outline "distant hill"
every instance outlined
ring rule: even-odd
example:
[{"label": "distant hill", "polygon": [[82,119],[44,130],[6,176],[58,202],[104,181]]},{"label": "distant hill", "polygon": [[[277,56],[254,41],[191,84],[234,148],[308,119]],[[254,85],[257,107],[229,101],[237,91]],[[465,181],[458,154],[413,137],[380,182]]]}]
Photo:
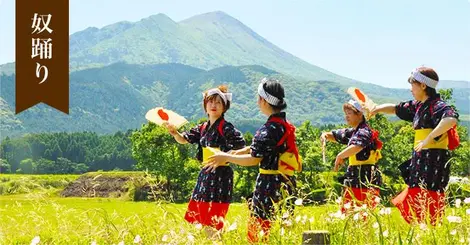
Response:
[{"label": "distant hill", "polygon": [[470,81],[459,81],[445,80],[441,80],[438,85],[438,89],[441,88],[442,88],[449,89],[447,88],[460,89],[458,88],[470,89]]},{"label": "distant hill", "polygon": [[2,115],[0,126],[2,136],[23,134],[28,132],[75,131],[92,131],[104,133],[108,133],[131,128],[139,128],[145,121],[144,115],[150,109],[156,106],[163,106],[176,110],[189,119],[198,119],[204,116],[201,104],[201,92],[209,87],[224,83],[229,85],[230,90],[234,93],[234,102],[227,116],[231,119],[243,124],[246,130],[252,130],[264,120],[258,111],[256,103],[256,87],[262,77],[267,76],[273,76],[283,80],[287,90],[290,117],[295,122],[299,123],[304,120],[312,120],[321,123],[329,123],[341,121],[341,114],[333,110],[335,106],[340,109],[342,101],[346,99],[347,95],[338,84],[329,82],[308,82],[300,81],[261,66],[243,66],[237,67],[229,66],[218,68],[208,71],[180,64],[136,65],[121,63],[117,63],[109,66],[84,70],[70,73],[70,116],[61,113],[45,105],[39,105],[15,116],[14,111],[15,106],[14,95],[14,74],[9,76],[1,75],[1,89],[0,111]]},{"label": "distant hill", "polygon": [[[47,131],[81,131],[86,130],[105,133],[139,127],[145,121],[143,116],[148,109],[160,105],[177,110],[190,119],[197,119],[203,116],[199,95],[205,88],[222,83],[228,83],[235,94],[235,102],[227,117],[236,120],[244,129],[253,131],[263,119],[259,114],[254,98],[256,85],[263,76],[279,77],[286,85],[289,106],[288,110],[291,121],[298,123],[308,119],[318,124],[343,122],[341,104],[349,98],[345,92],[348,86],[358,86],[377,102],[393,102],[412,98],[407,89],[393,89],[355,81],[330,72],[306,62],[277,47],[231,16],[219,11],[200,15],[176,23],[164,14],[154,15],[136,22],[120,22],[99,29],[91,27],[70,36],[70,116],[60,113],[45,105],[36,106],[17,116],[14,115],[14,94],[15,63],[0,65],[0,132],[2,136]],[[458,87],[454,91],[454,99],[462,115],[470,114],[469,102],[470,88],[464,88],[465,82],[442,82],[443,86]]]},{"label": "distant hill", "polygon": [[221,11],[217,11],[195,16],[180,22],[175,22],[167,16],[163,14],[152,15],[137,22],[119,22],[100,29],[96,28],[88,28],[70,36],[70,66],[72,70],[108,65],[120,61],[135,64],[179,63],[208,70],[223,66],[260,65],[294,77],[300,77],[312,80],[326,80],[340,82],[352,82],[352,80],[330,72],[306,62],[281,49],[262,37],[238,20]]},{"label": "distant hill", "polygon": [[[104,67],[72,72],[70,76],[70,115],[65,115],[48,106],[40,104],[17,115],[14,114],[15,103],[14,98],[14,74],[9,76],[0,76],[2,88],[0,92],[0,112],[1,116],[0,131],[3,137],[10,135],[18,135],[30,132],[83,131],[92,131],[102,133],[110,133],[120,130],[139,128],[145,121],[144,115],[150,109],[156,106],[162,106],[175,110],[191,120],[196,120],[204,116],[201,103],[201,92],[208,88],[221,84],[228,84],[230,89],[234,94],[234,101],[227,115],[228,120],[232,120],[244,130],[254,131],[265,119],[259,112],[256,102],[256,89],[261,77],[272,77],[280,79],[285,84],[288,107],[287,111],[290,120],[297,124],[309,120],[318,125],[343,122],[342,104],[349,99],[345,86],[329,81],[308,81],[296,79],[261,66],[226,66],[207,71],[189,66],[178,64],[138,65],[118,63]],[[376,102],[396,102],[404,98],[394,96],[385,97],[376,93],[369,94]],[[392,90],[381,88],[388,93],[396,93],[411,98],[408,91],[396,89]]]}]

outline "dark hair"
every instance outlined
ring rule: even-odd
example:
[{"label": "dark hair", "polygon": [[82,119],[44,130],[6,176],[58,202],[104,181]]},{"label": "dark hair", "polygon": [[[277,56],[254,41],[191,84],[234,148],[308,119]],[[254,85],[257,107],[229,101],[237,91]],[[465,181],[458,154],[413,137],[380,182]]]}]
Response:
[{"label": "dark hair", "polygon": [[[207,96],[207,91],[204,92],[203,107],[206,112],[206,106],[209,101],[213,101],[217,96],[221,97],[217,94],[214,94],[210,96]],[[228,92],[228,87],[225,85],[221,85],[217,87],[221,92],[226,93]],[[222,98],[222,102],[224,110],[223,113],[225,113],[230,107],[230,100],[229,102],[228,100],[226,105],[223,100]]]},{"label": "dark hair", "polygon": [[273,109],[281,111],[287,108],[287,105],[284,99],[285,97],[284,89],[282,85],[279,80],[273,79],[268,79],[263,81],[263,88],[265,92],[275,97],[280,100],[280,101],[279,105],[270,105]]},{"label": "dark hair", "polygon": [[[434,69],[426,67],[419,67],[417,70],[423,75],[427,77],[436,81],[440,81],[439,80],[438,74],[434,71]],[[426,85],[425,92],[428,97],[433,98],[437,96],[437,92],[435,88],[432,88]],[[411,76],[408,80],[409,83],[419,83],[421,82],[417,81]]]}]

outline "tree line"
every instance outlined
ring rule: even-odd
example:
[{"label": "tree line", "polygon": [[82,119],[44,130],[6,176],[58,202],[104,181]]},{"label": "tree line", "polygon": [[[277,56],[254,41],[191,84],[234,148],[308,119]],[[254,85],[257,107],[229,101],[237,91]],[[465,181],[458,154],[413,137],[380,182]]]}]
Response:
[{"label": "tree line", "polygon": [[[147,123],[137,130],[129,130],[125,132],[118,132],[112,135],[101,135],[91,132],[67,133],[51,133],[31,134],[18,138],[11,139],[7,138],[1,142],[0,153],[0,173],[46,174],[76,174],[93,171],[128,170],[142,170],[152,172],[158,180],[166,183],[167,196],[175,200],[184,200],[191,191],[196,181],[201,164],[194,159],[197,148],[193,145],[178,145],[165,129],[152,123]],[[297,127],[297,140],[299,151],[303,158],[303,171],[297,174],[300,188],[309,193],[322,188],[326,183],[331,184],[331,178],[338,174],[324,175],[330,172],[334,164],[335,156],[346,146],[333,143],[327,143],[326,162],[323,162],[321,149],[320,136],[321,132],[346,127],[346,125],[331,125],[315,126],[310,121],[306,121]],[[391,189],[396,185],[402,183],[398,167],[401,163],[410,158],[412,149],[414,133],[411,124],[403,121],[393,121],[382,115],[377,115],[369,121],[370,126],[380,132],[379,138],[384,142],[382,153],[383,157],[379,162],[379,168],[383,172],[386,185]],[[461,141],[461,146],[452,152],[451,166],[452,176],[470,176],[470,144],[467,128],[459,125],[458,130]],[[250,195],[259,169],[255,167],[246,168],[234,166],[235,173],[234,186],[235,199]],[[440,91],[443,97],[451,101],[452,91]],[[247,131],[244,135],[247,144],[251,143],[253,135]],[[199,122],[193,122],[185,126],[186,130],[201,122],[202,118]],[[324,191],[321,195],[328,195]]]}]

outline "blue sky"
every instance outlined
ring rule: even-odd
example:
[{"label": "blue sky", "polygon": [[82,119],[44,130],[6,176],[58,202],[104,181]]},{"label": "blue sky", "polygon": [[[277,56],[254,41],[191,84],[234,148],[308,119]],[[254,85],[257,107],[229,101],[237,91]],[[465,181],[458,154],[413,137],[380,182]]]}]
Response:
[{"label": "blue sky", "polygon": [[[280,0],[200,1],[118,0],[70,0],[70,34],[92,26],[101,27],[123,20],[136,21],[157,13],[164,13],[174,20],[179,21],[198,14],[220,10],[236,18],[274,44],[308,62],[343,76],[388,87],[408,87],[406,80],[411,70],[417,66],[424,65],[434,67],[442,80],[470,80],[470,0],[396,0],[392,1],[376,0]],[[14,0],[0,0],[0,64],[14,61]]]}]

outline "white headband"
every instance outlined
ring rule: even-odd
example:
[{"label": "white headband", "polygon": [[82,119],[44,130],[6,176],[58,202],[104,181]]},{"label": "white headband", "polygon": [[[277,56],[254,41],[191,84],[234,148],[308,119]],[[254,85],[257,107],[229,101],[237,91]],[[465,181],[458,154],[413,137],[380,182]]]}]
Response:
[{"label": "white headband", "polygon": [[425,84],[430,87],[432,88],[436,88],[438,81],[432,79],[422,74],[416,69],[412,71],[411,74],[414,79],[419,82]]},{"label": "white headband", "polygon": [[[227,101],[232,101],[232,93],[223,93],[220,89],[216,88],[214,88],[207,91],[207,97],[211,96],[215,94],[219,95],[222,99],[223,100],[225,105],[227,105]],[[205,98],[205,94],[203,92],[203,98]]]},{"label": "white headband", "polygon": [[357,101],[353,100],[349,100],[348,103],[349,104],[351,105],[360,112],[363,112],[363,110],[361,106]]},{"label": "white headband", "polygon": [[259,83],[258,90],[258,94],[270,104],[276,106],[280,104],[280,100],[276,97],[266,92],[263,87],[264,82],[264,78],[260,84]]}]

